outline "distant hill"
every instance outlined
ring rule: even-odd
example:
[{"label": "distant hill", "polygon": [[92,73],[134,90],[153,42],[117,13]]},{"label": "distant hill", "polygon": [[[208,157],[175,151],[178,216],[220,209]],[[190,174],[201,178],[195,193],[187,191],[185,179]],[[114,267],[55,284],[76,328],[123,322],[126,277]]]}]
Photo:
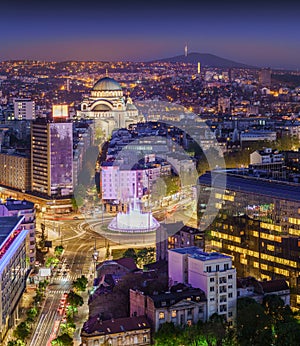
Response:
[{"label": "distant hill", "polygon": [[227,59],[222,58],[218,56],[211,54],[203,53],[199,53],[191,52],[193,53],[189,53],[186,57],[185,55],[181,55],[173,57],[156,60],[154,61],[157,62],[169,62],[174,63],[179,62],[179,63],[183,62],[196,64],[200,62],[202,66],[212,67],[225,68],[254,68],[256,67],[237,62]]}]

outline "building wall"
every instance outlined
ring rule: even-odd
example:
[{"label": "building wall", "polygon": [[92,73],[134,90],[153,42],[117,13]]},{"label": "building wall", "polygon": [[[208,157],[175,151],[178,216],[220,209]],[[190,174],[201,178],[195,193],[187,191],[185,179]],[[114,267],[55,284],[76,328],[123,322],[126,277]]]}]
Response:
[{"label": "building wall", "polygon": [[97,335],[89,337],[81,336],[82,346],[107,346],[105,345],[118,346],[130,345],[139,346],[146,346],[151,345],[151,338],[150,329],[144,329],[146,330],[127,331],[113,334],[103,335]]},{"label": "building wall", "polygon": [[[0,324],[0,343],[2,342],[9,329],[15,326],[18,315],[18,305],[26,286],[26,274],[27,270],[26,265],[26,239],[27,231],[23,229],[14,239],[9,249],[4,254],[0,260],[0,317],[1,315]],[[19,225],[14,229],[16,230],[21,229]]]},{"label": "building wall", "polygon": [[[220,209],[218,214],[210,228],[210,233],[213,241],[206,243],[208,247],[232,256],[234,264],[240,277],[253,276],[259,280],[268,279],[285,278],[293,289],[291,296],[291,305],[296,306],[300,303],[299,259],[300,243],[300,229],[299,202],[291,200],[283,194],[281,199],[265,195],[263,191],[248,192],[238,191],[227,188],[226,195],[216,192],[217,204]],[[207,198],[207,190],[203,185],[199,195],[203,203]],[[281,184],[277,183],[278,190]],[[251,182],[255,185],[255,181],[249,180]]]},{"label": "building wall", "polygon": [[30,177],[30,158],[12,154],[12,155],[8,154],[0,153],[0,165],[1,169],[0,172],[0,184],[23,191],[29,191],[31,186]]}]

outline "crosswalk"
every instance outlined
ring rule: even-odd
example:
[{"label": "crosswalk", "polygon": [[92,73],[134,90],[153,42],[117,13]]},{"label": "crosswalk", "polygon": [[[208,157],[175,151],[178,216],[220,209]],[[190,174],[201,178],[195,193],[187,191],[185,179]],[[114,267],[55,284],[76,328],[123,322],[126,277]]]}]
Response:
[{"label": "crosswalk", "polygon": [[70,290],[60,289],[55,289],[53,290],[51,289],[47,292],[52,295],[56,294],[63,295],[65,293],[69,293]]},{"label": "crosswalk", "polygon": [[68,274],[64,276],[52,277],[51,281],[54,282],[69,281],[73,281],[81,277],[83,275],[79,274]]}]

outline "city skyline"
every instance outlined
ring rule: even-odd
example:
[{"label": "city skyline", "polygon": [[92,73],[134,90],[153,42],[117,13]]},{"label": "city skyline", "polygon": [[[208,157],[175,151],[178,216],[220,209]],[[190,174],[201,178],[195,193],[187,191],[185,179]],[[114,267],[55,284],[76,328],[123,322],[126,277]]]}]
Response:
[{"label": "city skyline", "polygon": [[0,43],[3,48],[0,56],[0,60],[11,60],[26,59],[54,61],[77,60],[116,61],[149,61],[183,54],[186,43],[190,52],[208,53],[254,66],[284,69],[298,69],[300,65],[300,48],[297,44],[298,40],[299,24],[297,20],[300,5],[282,4],[267,4],[228,2],[224,4],[218,1],[211,3],[195,4],[190,2],[183,4],[175,5],[168,2],[162,5],[155,1],[147,4],[135,2],[123,3],[118,1],[111,4],[103,4],[92,2],[85,6],[75,3],[70,6],[53,2],[49,5],[36,2],[29,7],[21,3],[14,8],[8,4],[3,5],[3,18],[0,24],[0,30],[5,34],[0,37]]}]

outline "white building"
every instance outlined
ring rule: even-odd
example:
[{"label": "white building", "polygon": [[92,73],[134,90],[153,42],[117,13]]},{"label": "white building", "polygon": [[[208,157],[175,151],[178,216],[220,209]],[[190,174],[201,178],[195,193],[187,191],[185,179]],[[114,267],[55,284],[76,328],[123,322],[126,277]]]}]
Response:
[{"label": "white building", "polygon": [[13,100],[14,110],[14,119],[17,120],[31,120],[35,119],[35,102],[30,99],[15,99]]},{"label": "white building", "polygon": [[255,165],[260,164],[258,165],[265,164],[278,163],[282,163],[284,160],[283,154],[278,152],[277,150],[273,150],[272,148],[266,148],[263,150],[257,150],[254,152],[250,154],[250,164]]},{"label": "white building", "polygon": [[154,166],[149,166],[145,168],[138,165],[132,167],[119,163],[106,161],[101,164],[101,185],[102,199],[106,201],[126,202],[130,199],[138,198],[142,198],[145,193],[145,189],[151,188],[153,183],[160,175],[161,168],[160,165]]},{"label": "white building", "polygon": [[126,101],[122,90],[122,88],[119,83],[113,79],[106,76],[106,77],[99,79],[94,85],[89,96],[85,97],[82,102],[80,111],[77,111],[77,117],[79,118],[94,119],[94,124],[95,128],[99,127],[102,129],[106,136],[108,136],[112,133],[113,129],[126,128],[132,123],[136,123],[144,118],[140,117],[137,108],[133,105],[131,99],[128,97]]},{"label": "white building", "polygon": [[208,318],[215,313],[219,315],[223,315],[226,320],[231,324],[235,320],[236,314],[236,301],[237,297],[236,282],[236,269],[232,267],[232,257],[215,252],[208,253],[201,250],[197,247],[189,247],[185,248],[169,250],[168,258],[169,274],[170,281],[172,285],[180,283],[190,284],[192,287],[199,288],[205,292],[207,299],[207,316]]}]

